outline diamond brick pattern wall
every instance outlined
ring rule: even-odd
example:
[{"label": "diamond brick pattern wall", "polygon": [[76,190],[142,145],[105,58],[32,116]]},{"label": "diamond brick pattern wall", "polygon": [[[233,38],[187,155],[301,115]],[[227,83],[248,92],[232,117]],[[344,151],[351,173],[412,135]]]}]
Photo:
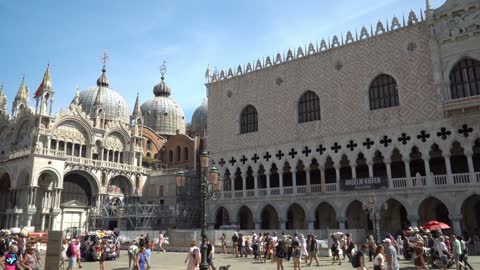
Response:
[{"label": "diamond brick pattern wall", "polygon": [[[437,105],[437,98],[433,77],[428,32],[425,24],[421,23],[410,27],[338,48],[316,55],[308,56],[276,66],[253,72],[227,80],[217,82],[209,85],[209,150],[214,153],[261,147],[332,136],[393,127],[442,118],[442,114]],[[397,80],[401,106],[373,111],[369,110],[368,90],[371,82],[376,76],[383,73],[389,74]],[[315,92],[320,96],[321,116],[320,121],[299,124],[297,120],[297,101],[307,89]],[[259,131],[247,134],[239,134],[239,118],[241,110],[249,104],[255,105],[259,116]],[[412,41],[417,46],[413,52],[406,49]],[[337,69],[339,62],[342,69]]]}]

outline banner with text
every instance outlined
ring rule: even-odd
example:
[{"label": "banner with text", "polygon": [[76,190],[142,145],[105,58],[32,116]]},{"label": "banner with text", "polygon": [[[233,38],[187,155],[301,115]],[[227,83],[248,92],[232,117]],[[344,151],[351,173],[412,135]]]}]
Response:
[{"label": "banner with text", "polygon": [[374,189],[384,189],[388,188],[388,181],[387,177],[372,177],[368,178],[361,178],[342,180],[340,182],[340,189],[343,191],[367,190]]}]

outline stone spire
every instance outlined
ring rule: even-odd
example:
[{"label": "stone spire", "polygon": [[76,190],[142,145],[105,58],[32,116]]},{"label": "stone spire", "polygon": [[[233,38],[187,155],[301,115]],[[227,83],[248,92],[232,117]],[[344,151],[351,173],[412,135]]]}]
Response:
[{"label": "stone spire", "polygon": [[3,88],[3,84],[0,84],[0,115],[4,114],[6,111],[7,99],[4,93]]},{"label": "stone spire", "polygon": [[141,112],[139,102],[139,95],[137,91],[137,95],[134,107],[132,114],[132,118],[142,117],[142,113]]},{"label": "stone spire", "polygon": [[36,98],[42,95],[43,93],[48,92],[52,92],[52,85],[50,71],[50,66],[48,63],[47,67],[46,71],[45,71],[43,79],[39,87],[35,93],[34,96],[34,98]]},{"label": "stone spire", "polygon": [[15,101],[23,101],[26,103],[28,102],[29,92],[29,91],[25,84],[25,80],[23,76],[22,79],[21,83],[19,87],[19,89],[15,98]]}]

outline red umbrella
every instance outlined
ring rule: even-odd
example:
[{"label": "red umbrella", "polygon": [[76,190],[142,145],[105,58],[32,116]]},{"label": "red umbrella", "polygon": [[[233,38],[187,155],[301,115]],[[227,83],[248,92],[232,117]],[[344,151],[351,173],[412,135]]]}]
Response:
[{"label": "red umbrella", "polygon": [[433,229],[450,229],[450,226],[447,224],[434,220],[426,223],[425,224],[423,227],[424,227],[424,229],[432,230]]}]

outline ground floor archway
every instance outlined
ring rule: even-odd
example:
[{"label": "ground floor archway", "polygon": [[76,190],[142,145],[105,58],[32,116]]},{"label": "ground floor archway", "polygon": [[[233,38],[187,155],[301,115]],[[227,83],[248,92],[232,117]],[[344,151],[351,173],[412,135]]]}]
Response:
[{"label": "ground floor archway", "polygon": [[301,206],[296,203],[294,203],[288,208],[287,213],[287,219],[286,228],[287,230],[300,229],[305,229],[307,228],[305,220],[306,215],[304,210]]},{"label": "ground floor archway", "polygon": [[221,208],[218,208],[215,217],[215,229],[220,229],[220,226],[225,225],[229,225],[230,221],[229,217],[229,213],[227,209],[223,207],[219,207]]},{"label": "ground floor archway", "polygon": [[470,196],[463,202],[461,211],[462,213],[462,231],[469,234],[480,228],[480,195],[476,194]]},{"label": "ground floor archway", "polygon": [[317,229],[338,229],[338,223],[336,219],[336,211],[329,203],[323,202],[318,205],[318,206],[315,212],[315,221],[314,228]]},{"label": "ground floor archway", "polygon": [[368,212],[365,211],[361,202],[356,200],[352,202],[351,202],[347,208],[346,215],[347,220],[346,225],[347,229],[364,229],[371,230],[373,229],[373,225],[371,220],[370,220]]},{"label": "ground floor archway", "polygon": [[7,217],[6,210],[12,208],[12,206],[10,202],[10,192],[11,184],[10,186],[11,181],[10,177],[8,173],[3,173],[0,177],[0,228],[8,228],[6,227],[10,224],[7,224]]},{"label": "ground floor archway", "polygon": [[423,226],[427,221],[436,220],[448,224],[452,227],[452,224],[449,218],[449,213],[448,209],[444,203],[438,199],[434,197],[428,197],[421,202],[418,209],[419,215],[419,226]]},{"label": "ground floor archway", "polygon": [[250,209],[246,206],[242,206],[238,211],[238,222],[239,220],[240,229],[245,230],[249,230],[254,229],[254,224],[253,215]]},{"label": "ground floor archway", "polygon": [[385,233],[388,232],[393,234],[397,232],[401,232],[410,226],[410,222],[407,217],[408,217],[407,211],[405,207],[397,200],[391,198],[386,201],[386,209],[382,209],[380,219],[380,231]]},{"label": "ground floor archway", "polygon": [[271,205],[267,205],[262,209],[261,216],[261,229],[264,230],[279,229],[278,220],[278,215],[276,210]]}]

